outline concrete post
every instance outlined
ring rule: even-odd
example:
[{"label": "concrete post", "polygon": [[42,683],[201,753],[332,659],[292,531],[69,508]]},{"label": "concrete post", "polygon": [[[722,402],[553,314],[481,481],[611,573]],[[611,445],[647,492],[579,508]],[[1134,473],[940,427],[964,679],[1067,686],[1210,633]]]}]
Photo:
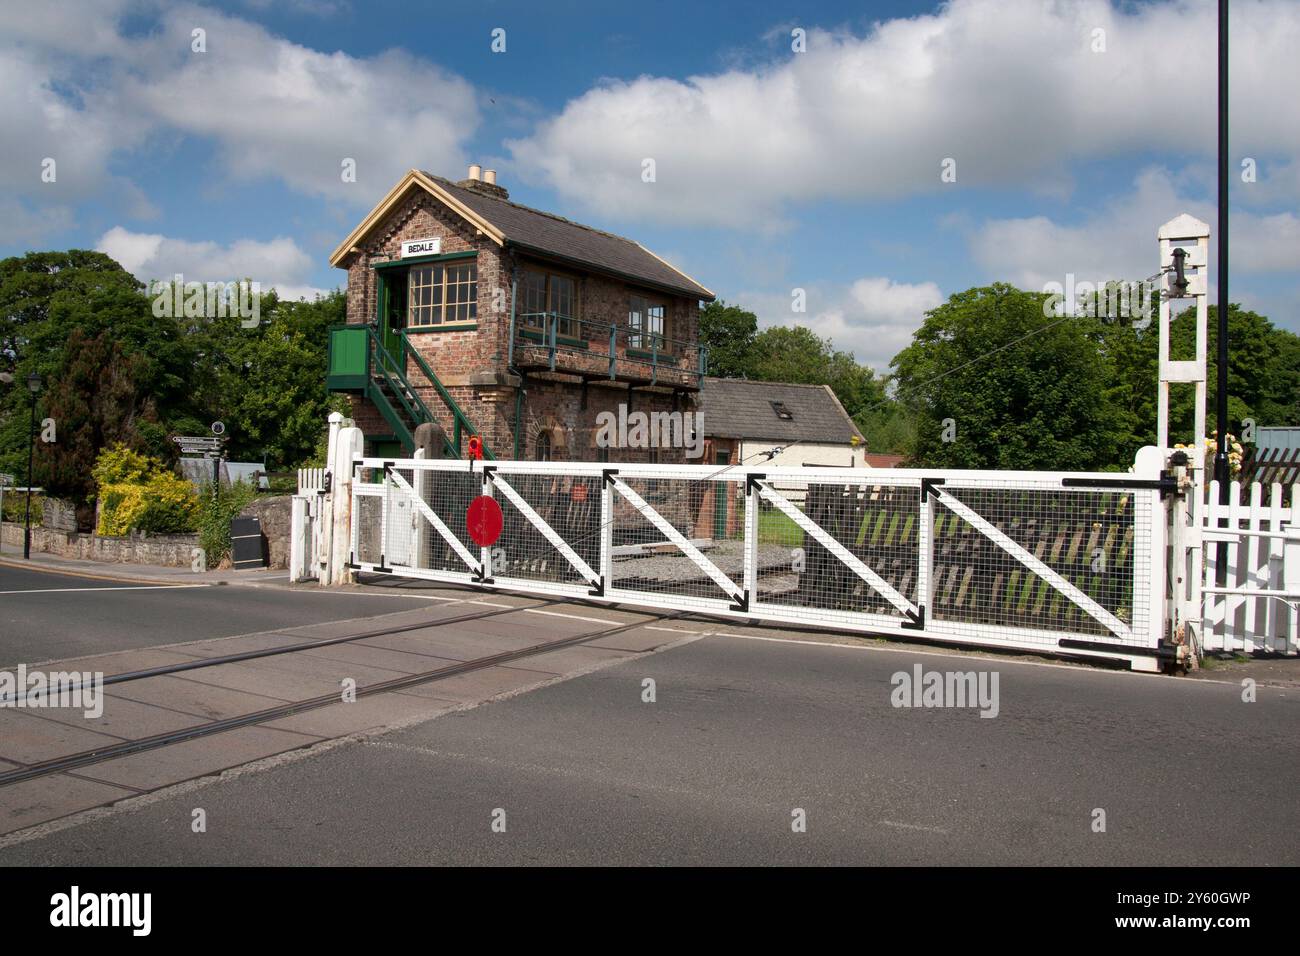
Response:
[{"label": "concrete post", "polygon": [[337,412],[330,415],[330,432],[327,456],[327,479],[330,490],[324,499],[321,517],[329,531],[324,572],[321,577],[322,587],[351,583],[354,575],[348,565],[351,559],[351,516],[353,472],[352,460],[361,455],[364,444],[364,437],[360,429],[351,426],[351,422]]},{"label": "concrete post", "polygon": [[[446,446],[445,433],[438,424],[430,422],[418,424],[413,435],[415,447],[414,458],[424,460],[443,460]],[[419,568],[428,568],[431,564],[429,557],[432,553],[431,538],[433,530],[423,516],[416,515],[414,542],[415,553],[412,557],[412,566]],[[432,505],[432,495],[436,473],[426,470],[417,470],[414,475],[413,488],[420,499]]]}]

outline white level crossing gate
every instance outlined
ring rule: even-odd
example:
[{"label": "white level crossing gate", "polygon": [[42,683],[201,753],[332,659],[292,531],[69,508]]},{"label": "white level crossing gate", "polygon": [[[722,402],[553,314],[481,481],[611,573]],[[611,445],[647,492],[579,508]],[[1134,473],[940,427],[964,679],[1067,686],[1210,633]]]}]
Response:
[{"label": "white level crossing gate", "polygon": [[[1173,652],[1165,643],[1165,481],[1156,467],[1132,475],[1071,473],[763,468],[585,463],[479,462],[365,458],[353,461],[351,567],[355,570],[792,624],[1051,653],[1117,658],[1151,671]],[[467,534],[466,511],[480,494],[496,498],[505,519],[499,541],[482,548]]]}]

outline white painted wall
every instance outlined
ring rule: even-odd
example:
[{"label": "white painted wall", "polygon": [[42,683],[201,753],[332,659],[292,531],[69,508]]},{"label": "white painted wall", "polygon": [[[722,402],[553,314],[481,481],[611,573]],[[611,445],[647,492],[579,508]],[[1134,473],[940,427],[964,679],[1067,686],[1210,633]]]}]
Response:
[{"label": "white painted wall", "polygon": [[[802,442],[791,446],[771,460],[772,465],[792,467],[813,466],[848,467],[865,467],[865,446],[854,447],[846,444],[814,443]],[[765,441],[742,441],[740,458],[748,465],[762,465],[768,462],[759,455],[785,443]]]}]

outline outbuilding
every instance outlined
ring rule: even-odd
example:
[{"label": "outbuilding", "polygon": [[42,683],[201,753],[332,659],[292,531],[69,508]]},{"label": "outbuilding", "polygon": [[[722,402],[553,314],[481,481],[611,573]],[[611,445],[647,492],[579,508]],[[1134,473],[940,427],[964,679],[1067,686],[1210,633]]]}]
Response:
[{"label": "outbuilding", "polygon": [[[810,385],[710,377],[706,376],[700,398],[701,428],[705,436],[706,462],[718,464],[756,464],[770,460],[775,466],[801,466],[865,467],[866,441],[832,390],[827,385]],[[780,448],[780,452],[769,459],[767,454]]]}]

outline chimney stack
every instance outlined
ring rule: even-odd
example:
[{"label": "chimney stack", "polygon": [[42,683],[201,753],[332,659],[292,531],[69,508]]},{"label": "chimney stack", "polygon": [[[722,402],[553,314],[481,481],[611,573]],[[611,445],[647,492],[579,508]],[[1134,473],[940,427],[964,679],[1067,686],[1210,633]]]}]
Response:
[{"label": "chimney stack", "polygon": [[504,200],[508,199],[508,191],[496,182],[497,170],[490,169],[484,170],[480,164],[470,164],[468,170],[468,178],[457,183],[458,186],[489,197]]}]

